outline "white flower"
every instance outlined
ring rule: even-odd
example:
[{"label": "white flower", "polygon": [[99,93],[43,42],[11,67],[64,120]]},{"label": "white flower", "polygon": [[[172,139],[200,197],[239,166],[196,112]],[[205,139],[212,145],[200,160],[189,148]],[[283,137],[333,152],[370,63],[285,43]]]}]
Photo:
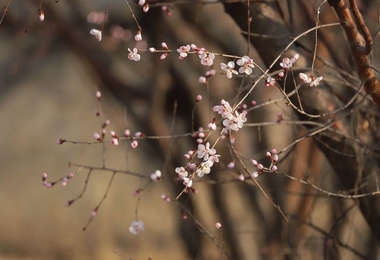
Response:
[{"label": "white flower", "polygon": [[94,36],[98,41],[101,41],[102,39],[102,31],[100,30],[95,29],[91,29],[90,32],[90,34]]},{"label": "white flower", "polygon": [[136,48],[134,48],[132,52],[128,47],[129,55],[128,53],[128,57],[130,60],[139,61],[140,59],[140,54],[138,54],[138,49]]},{"label": "white flower", "polygon": [[226,72],[227,78],[231,79],[232,78],[232,74],[238,75],[238,72],[232,68],[236,67],[235,66],[235,63],[232,61],[228,62],[227,64],[223,63],[219,64],[221,65],[221,69]]},{"label": "white flower", "polygon": [[219,114],[224,118],[227,118],[229,114],[233,113],[232,112],[232,109],[228,101],[225,101],[223,98],[221,101],[221,105],[217,105],[213,107],[213,111],[218,113]]},{"label": "white flower", "polygon": [[209,160],[202,162],[196,171],[196,172],[199,177],[203,177],[205,173],[206,174],[209,174],[211,170],[212,165],[213,167],[213,162]]},{"label": "white flower", "polygon": [[185,169],[184,167],[177,167],[175,170],[175,171],[179,176],[179,177],[183,179],[187,177],[188,177],[188,173]]},{"label": "white flower", "polygon": [[191,49],[190,45],[185,45],[187,46],[181,46],[181,47],[177,49],[177,51],[179,54],[179,59],[183,59],[188,56],[188,53]]},{"label": "white flower", "polygon": [[311,81],[311,79],[304,73],[299,73],[299,76],[303,82],[308,83],[312,82]]},{"label": "white flower", "polygon": [[213,64],[213,60],[215,59],[215,55],[214,53],[210,53],[204,49],[202,49],[198,51],[199,57],[201,60],[201,64],[205,66],[212,66]]},{"label": "white flower", "polygon": [[190,188],[192,186],[192,182],[191,178],[186,177],[184,178],[183,179],[183,183],[186,187]]},{"label": "white flower", "polygon": [[318,77],[312,76],[314,75],[308,76],[304,73],[299,73],[299,76],[304,83],[310,84],[310,87],[317,86],[318,86],[321,80],[323,80],[323,78],[322,76]]},{"label": "white flower", "polygon": [[286,57],[287,58],[284,58],[280,64],[280,65],[284,70],[285,71],[289,70],[295,62],[299,57],[299,54],[295,53],[297,54],[294,54],[292,58],[290,59]]},{"label": "white flower", "polygon": [[159,181],[161,178],[162,174],[160,170],[156,170],[155,172],[150,175],[150,178],[154,181]]},{"label": "white flower", "polygon": [[240,68],[239,69],[239,73],[243,74],[244,73],[248,75],[250,75],[252,73],[252,69],[254,68],[253,60],[248,56],[244,56],[240,59],[238,59],[236,63],[240,66],[242,67]]},{"label": "white flower", "polygon": [[314,76],[313,79],[311,83],[310,82],[310,87],[314,86],[318,86],[320,81],[323,80],[323,77],[322,76],[315,78]]},{"label": "white flower", "polygon": [[210,143],[208,142],[207,141],[206,145],[200,144],[198,145],[197,156],[200,159],[204,158],[202,159],[205,161],[207,161],[208,160],[210,155],[214,155],[216,154],[216,150],[214,148],[210,148]]},{"label": "white flower", "polygon": [[291,68],[292,66],[292,64],[289,58],[284,58],[280,64],[281,67],[285,70],[287,70]]},{"label": "white flower", "polygon": [[243,123],[246,122],[246,112],[243,112],[239,114],[236,110],[235,113],[236,117],[231,114],[223,121],[223,125],[225,126],[227,130],[237,131],[243,127]]},{"label": "white flower", "polygon": [[129,230],[132,234],[137,235],[139,232],[144,231],[144,225],[142,221],[133,221],[130,226],[129,229]]}]

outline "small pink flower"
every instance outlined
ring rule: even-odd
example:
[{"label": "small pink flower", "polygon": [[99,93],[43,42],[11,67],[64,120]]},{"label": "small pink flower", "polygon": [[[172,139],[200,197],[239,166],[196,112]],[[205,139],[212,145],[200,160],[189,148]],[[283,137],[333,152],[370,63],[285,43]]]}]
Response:
[{"label": "small pink flower", "polygon": [[235,66],[235,63],[232,61],[228,62],[227,64],[223,63],[219,64],[221,65],[221,69],[226,72],[227,78],[230,79],[232,78],[232,74],[238,75],[238,72],[232,68],[236,67]]},{"label": "small pink flower", "polygon": [[179,59],[183,59],[187,57],[188,55],[188,53],[191,49],[190,45],[185,45],[187,46],[181,46],[181,47],[177,49],[177,51],[179,54]]},{"label": "small pink flower", "polygon": [[90,30],[90,34],[94,36],[98,41],[101,41],[102,39],[102,30],[92,29]]},{"label": "small pink flower", "polygon": [[215,58],[215,54],[213,53],[211,53],[204,49],[198,51],[199,57],[201,60],[201,64],[205,66],[211,66],[213,65],[213,61]]},{"label": "small pink flower", "polygon": [[184,167],[177,167],[175,170],[175,171],[178,175],[178,176],[183,179],[187,177],[188,177],[188,173],[185,169]]},{"label": "small pink flower", "polygon": [[102,140],[101,136],[97,133],[93,133],[95,134],[93,135],[96,140],[98,141],[102,141]]},{"label": "small pink flower", "polygon": [[133,221],[130,226],[129,229],[129,230],[132,234],[137,235],[139,232],[144,231],[144,225],[142,221]]},{"label": "small pink flower", "polygon": [[238,59],[236,63],[240,66],[242,66],[239,69],[239,73],[243,74],[244,73],[248,75],[250,75],[252,73],[252,69],[254,68],[253,60],[248,56],[244,56],[240,59]]},{"label": "small pink flower", "polygon": [[133,48],[133,51],[132,51],[128,48],[129,53],[128,56],[129,60],[138,61],[140,60],[140,54],[138,54],[138,50],[137,48]]},{"label": "small pink flower", "polygon": [[150,177],[153,181],[157,181],[161,180],[162,174],[160,170],[156,170],[155,172],[150,175]]},{"label": "small pink flower", "polygon": [[299,73],[299,76],[304,83],[310,84],[310,87],[317,86],[318,86],[321,80],[323,80],[323,78],[322,76],[318,77],[313,76],[315,75],[308,76],[304,73]]},{"label": "small pink flower", "polygon": [[221,223],[220,222],[216,222],[215,225],[216,228],[219,229],[223,227]]}]

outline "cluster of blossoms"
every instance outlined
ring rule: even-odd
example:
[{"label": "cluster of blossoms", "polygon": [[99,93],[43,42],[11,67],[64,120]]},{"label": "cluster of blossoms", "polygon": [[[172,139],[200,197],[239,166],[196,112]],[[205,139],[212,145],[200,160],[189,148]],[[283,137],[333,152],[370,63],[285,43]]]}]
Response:
[{"label": "cluster of blossoms", "polygon": [[[192,174],[189,174],[185,167],[178,167],[174,170],[182,180],[184,185],[188,188],[192,187],[192,182],[194,175],[194,171],[199,177],[203,177],[205,174],[209,174],[211,172],[211,168],[214,164],[219,162],[220,155],[216,154],[215,148],[210,147],[210,143],[208,142],[205,144],[201,144],[203,143],[198,144],[198,148],[196,152],[197,158],[202,160],[197,164],[190,161],[187,164],[188,169],[191,170]],[[194,155],[194,151],[190,151],[184,156],[189,159],[192,159]]]},{"label": "cluster of blossoms", "polygon": [[227,78],[231,79],[233,74],[237,75],[241,74],[245,74],[248,75],[252,74],[253,68],[255,67],[254,64],[253,60],[248,56],[243,56],[243,57],[237,60],[236,63],[236,64],[240,66],[239,70],[238,71],[234,70],[235,66],[235,62],[233,61],[229,61],[227,64],[223,63],[220,64],[222,70],[226,72],[226,74]]},{"label": "cluster of blossoms", "polygon": [[228,130],[237,131],[243,127],[243,123],[247,121],[246,115],[246,111],[244,111],[240,113],[239,112],[235,110],[235,114],[233,114],[233,111],[229,103],[223,99],[221,101],[221,105],[217,105],[213,107],[213,111],[218,113],[219,114],[224,118],[223,122],[223,126]]},{"label": "cluster of blossoms", "polygon": [[[277,167],[276,165],[278,161],[278,155],[276,149],[272,149],[269,153],[269,150],[266,154],[266,156],[270,161],[271,159],[271,165],[269,166],[269,170],[273,172],[277,171]],[[252,178],[257,178],[264,170],[265,169],[263,165],[259,163],[255,160],[251,160],[252,165],[253,165],[258,169],[250,174]]]},{"label": "cluster of blossoms", "polygon": [[45,187],[50,188],[52,187],[60,181],[62,186],[66,186],[69,180],[73,178],[74,177],[74,173],[71,173],[57,181],[51,182],[47,181],[47,175],[48,174],[44,173],[42,175],[42,182]]},{"label": "cluster of blossoms", "polygon": [[211,168],[215,162],[218,163],[220,155],[216,154],[216,150],[214,148],[210,148],[210,143],[208,142],[204,145],[205,144],[200,144],[198,145],[197,156],[198,158],[203,160],[200,164],[196,170],[196,174],[200,177],[204,177],[204,174],[209,174],[211,170]]},{"label": "cluster of blossoms", "polygon": [[181,47],[177,49],[177,51],[179,54],[179,59],[183,59],[187,57],[189,52],[192,52],[197,53],[200,59],[201,64],[205,66],[212,66],[215,58],[215,54],[208,51],[204,48],[200,48],[194,44],[189,45],[181,46]]},{"label": "cluster of blossoms", "polygon": [[297,54],[294,54],[292,58],[286,58],[288,57],[283,58],[282,63],[281,61],[280,65],[283,69],[286,72],[291,69],[291,68],[296,61],[299,57],[299,54],[295,53]]}]

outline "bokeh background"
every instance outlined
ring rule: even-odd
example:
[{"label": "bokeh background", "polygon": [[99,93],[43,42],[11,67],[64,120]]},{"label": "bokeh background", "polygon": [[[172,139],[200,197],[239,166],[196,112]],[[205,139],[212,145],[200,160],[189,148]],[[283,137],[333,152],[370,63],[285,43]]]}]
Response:
[{"label": "bokeh background", "polygon": [[[237,178],[243,169],[228,170],[226,166],[233,159],[227,149],[220,152],[225,159],[205,182],[197,183],[198,195],[183,195],[178,202],[168,203],[161,199],[162,194],[175,198],[184,186],[175,178],[174,168],[186,164],[182,154],[197,147],[193,138],[177,138],[157,140],[141,140],[137,149],[132,149],[128,140],[117,145],[57,143],[58,138],[75,141],[94,142],[93,132],[100,132],[102,123],[108,118],[111,122],[107,130],[114,130],[121,136],[127,127],[133,133],[140,131],[153,136],[187,133],[200,126],[206,126],[213,117],[210,108],[222,99],[233,100],[239,93],[244,94],[243,81],[226,80],[216,64],[217,76],[212,79],[209,90],[197,81],[206,71],[195,55],[179,62],[177,53],[172,53],[164,60],[159,60],[159,54],[141,53],[141,63],[127,60],[128,48],[146,49],[153,46],[158,49],[164,40],[173,51],[181,45],[195,43],[215,52],[242,55],[247,53],[246,36],[238,25],[238,18],[246,15],[246,11],[232,19],[221,3],[197,1],[184,5],[175,2],[170,6],[171,16],[162,11],[160,4],[144,14],[139,6],[131,4],[143,33],[143,42],[136,43],[133,38],[138,29],[125,2],[112,0],[100,43],[88,33],[91,29],[101,27],[108,1],[64,1],[52,2],[30,1],[26,3],[15,0],[0,2],[8,7],[0,28],[0,120],[0,148],[0,259],[149,259],[228,259],[221,251],[226,250],[232,259],[348,259],[376,259],[379,251],[378,243],[355,201],[327,197],[304,185],[280,176],[262,176],[259,184],[292,220],[286,224],[278,212],[252,182],[241,183]],[[266,51],[258,51],[250,44],[249,54],[263,69],[272,57],[281,54],[283,39],[289,42],[289,32],[277,29],[277,23],[292,29],[293,36],[315,25],[314,14],[320,1],[273,1],[267,4],[253,1],[252,17],[278,15],[273,24],[263,24],[267,33],[251,40],[268,39]],[[313,140],[304,139],[279,166],[295,178],[309,179],[325,189],[336,191],[347,189]],[[306,133],[308,128],[284,123],[243,129],[236,136],[236,149],[265,163],[265,152],[275,147],[279,149],[286,147],[295,138]],[[355,75],[347,44],[342,44],[334,56],[328,47],[332,36],[342,31],[332,29],[328,34],[320,36],[319,54],[343,70]],[[108,171],[93,171],[83,197],[67,208],[65,203],[79,195],[83,189],[88,170],[73,166],[69,162],[89,166],[109,168],[143,174],[147,179],[120,173],[116,175],[105,200],[86,231],[82,230],[91,217],[91,213],[105,195],[112,173]],[[282,99],[248,115],[251,123],[275,122],[280,111],[287,120],[298,120]],[[349,86],[359,84],[355,76],[344,81],[329,67],[317,62],[317,71],[325,76],[327,82]],[[283,97],[276,89],[266,88],[260,83],[249,99],[261,103]],[[63,188],[60,183],[49,189],[42,185],[42,173],[47,173],[50,182],[72,173],[76,176]],[[133,220],[142,220],[146,229],[137,235],[131,234],[128,229]],[[157,169],[163,170],[164,176],[160,183],[149,183],[149,176]],[[335,16],[326,5],[322,9],[324,22],[335,21]],[[368,21],[376,17],[370,3],[363,2],[363,7]],[[313,55],[302,49],[299,67],[311,66],[305,61]],[[96,90],[102,91],[101,118],[94,115],[100,108],[95,95]],[[202,94],[205,98],[195,108],[195,120],[191,122],[196,94]],[[323,95],[315,89],[304,98],[310,102]],[[313,48],[313,36],[305,36],[300,43]],[[41,23],[36,15],[39,8],[45,12],[45,20]],[[197,218],[183,217],[184,212],[179,203]],[[222,231],[214,227],[218,220],[226,227]],[[217,65],[230,59],[218,57]],[[133,195],[137,189],[143,189],[139,196]],[[287,52],[288,57],[296,52],[292,49]],[[252,31],[260,24],[253,22]],[[310,14],[308,18],[296,13]],[[344,42],[343,36],[336,42]],[[213,238],[205,234],[205,228]]]}]

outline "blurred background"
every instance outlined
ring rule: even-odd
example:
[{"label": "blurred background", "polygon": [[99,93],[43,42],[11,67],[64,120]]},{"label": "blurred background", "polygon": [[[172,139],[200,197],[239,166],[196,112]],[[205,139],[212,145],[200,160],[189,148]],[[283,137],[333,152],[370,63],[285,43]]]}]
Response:
[{"label": "blurred background", "polygon": [[[175,201],[183,186],[174,172],[175,168],[186,164],[183,154],[197,147],[194,137],[184,137],[154,140],[140,140],[137,149],[132,149],[129,141],[120,141],[119,145],[56,143],[59,138],[73,141],[94,142],[94,132],[100,133],[102,124],[109,118],[108,131],[113,130],[121,137],[127,127],[133,133],[140,131],[149,136],[165,136],[188,133],[206,126],[215,116],[211,108],[223,99],[235,102],[246,93],[250,80],[257,79],[261,72],[256,69],[252,78],[227,80],[219,68],[219,63],[231,60],[218,56],[214,66],[218,74],[209,80],[210,86],[199,84],[197,79],[209,69],[200,65],[196,55],[178,61],[178,52],[170,53],[164,61],[159,59],[160,54],[141,52],[141,62],[128,61],[128,48],[161,48],[161,42],[165,42],[171,50],[192,43],[216,53],[226,53],[241,56],[247,54],[262,68],[266,68],[282,52],[292,37],[315,25],[315,11],[321,1],[251,1],[252,35],[248,51],[246,31],[247,7],[244,3],[226,3],[194,1],[190,4],[168,3],[168,9],[162,10],[162,3],[153,1],[147,14],[133,1],[131,6],[142,30],[143,42],[133,40],[138,28],[125,2],[112,0],[104,25],[102,41],[98,41],[88,32],[102,27],[108,1],[69,1],[45,2],[32,0],[27,3],[1,1],[7,8],[0,26],[0,92],[1,145],[0,168],[0,259],[322,259],[376,259],[379,253],[378,239],[380,232],[374,224],[378,218],[375,212],[371,221],[363,212],[363,201],[330,197],[280,174],[259,176],[259,182],[268,195],[282,210],[288,218],[288,223],[251,180],[240,182],[237,177],[245,172],[241,164],[231,170],[226,166],[235,159],[228,149],[228,142],[219,143],[217,149],[223,159],[207,178],[195,184],[198,194],[185,194]],[[342,121],[343,128],[335,128],[339,139],[332,130],[318,140],[306,139],[286,152],[278,166],[284,172],[297,179],[309,180],[326,190],[345,194],[360,193],[378,178],[378,149],[366,154],[365,149],[378,141],[378,109],[368,100],[362,103],[355,120]],[[266,88],[261,81],[247,100],[247,104],[270,102],[261,109],[249,110],[248,122],[254,124],[237,132],[234,147],[243,155],[267,164],[265,153],[273,148],[283,149],[295,139],[308,133],[310,128],[293,122],[306,119],[296,115],[276,88]],[[325,77],[326,85],[299,93],[305,100],[305,109],[318,114],[346,103],[360,84],[342,31],[336,26],[320,36],[318,54],[332,64],[317,60],[316,71]],[[357,168],[351,167],[352,173],[342,166],[357,157],[346,155],[353,151],[341,133],[346,129],[349,137],[362,137],[355,132],[363,120],[370,122],[369,133],[374,135],[363,146],[365,156],[371,156],[373,169],[371,177],[356,178]],[[304,37],[284,55],[290,57],[297,52],[301,57],[294,72],[310,68],[314,35]],[[93,210],[105,196],[113,171],[93,170],[82,198],[66,208],[65,203],[81,194],[89,171],[72,164],[119,170],[96,216],[84,232]],[[76,174],[64,188],[60,183],[49,189],[42,186],[42,173],[47,173],[49,181],[56,181],[72,172]],[[361,1],[361,6],[366,19],[374,22],[376,3]],[[337,159],[322,147],[335,145],[330,140],[338,140],[344,160]],[[143,220],[145,230],[136,236],[128,231],[133,220]],[[322,9],[322,22],[336,22],[335,14],[325,4]],[[149,175],[158,169],[164,173],[161,182],[149,182]],[[98,104],[95,93],[99,89],[102,93],[102,102]],[[174,201],[169,204],[160,198],[164,193]],[[203,101],[194,105],[197,94],[203,94]],[[39,9],[44,12],[45,20],[41,22],[38,16]],[[145,177],[138,177],[122,173],[124,171],[137,173]],[[278,125],[278,112],[286,119]],[[215,222],[223,223],[223,229],[216,229]],[[371,201],[373,208],[380,207],[377,201]],[[339,49],[331,48],[332,38]],[[100,108],[102,112],[100,118],[95,115]]]}]

